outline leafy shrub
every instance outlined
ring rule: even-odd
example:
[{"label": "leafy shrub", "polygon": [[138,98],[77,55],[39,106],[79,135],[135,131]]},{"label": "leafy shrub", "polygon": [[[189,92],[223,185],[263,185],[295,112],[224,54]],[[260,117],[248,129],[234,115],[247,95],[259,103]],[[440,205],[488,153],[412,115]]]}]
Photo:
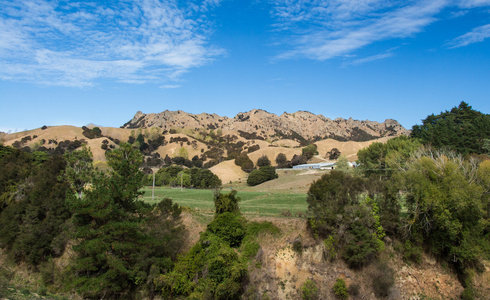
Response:
[{"label": "leafy shrub", "polygon": [[214,234],[230,245],[230,246],[235,248],[240,246],[242,240],[245,235],[245,228],[243,224],[243,221],[241,216],[235,213],[229,212],[225,212],[217,215],[215,219],[210,223],[208,225],[206,229]]},{"label": "leafy shrub", "polygon": [[487,152],[483,148],[483,141],[488,138],[490,131],[490,115],[473,110],[466,102],[461,102],[458,107],[453,108],[449,111],[442,112],[437,115],[432,114],[422,121],[422,125],[414,125],[410,136],[422,140],[424,144],[429,144],[437,148],[448,148],[464,155],[472,153],[481,154]]},{"label": "leafy shrub", "polygon": [[[64,159],[59,156],[52,156],[46,161],[36,166],[33,161],[32,154],[12,150],[11,155],[7,155],[0,159],[0,211],[0,247],[6,248],[8,254],[18,262],[22,261],[31,266],[37,266],[49,257],[58,257],[61,253],[54,248],[53,241],[60,239],[56,244],[64,248],[67,236],[61,236],[65,221],[71,217],[65,200],[69,186],[66,180],[62,175],[66,165]],[[25,185],[20,193],[17,189],[17,184],[24,184],[29,177],[29,184]]]},{"label": "leafy shrub", "polygon": [[472,276],[468,274],[464,274],[466,278],[465,277],[464,284],[464,289],[461,295],[461,299],[464,300],[472,300],[478,297],[474,286],[472,280]]},{"label": "leafy shrub", "polygon": [[219,162],[219,161],[215,159],[212,159],[210,160],[205,163],[204,162],[203,168],[208,169],[220,163]]},{"label": "leafy shrub", "polygon": [[230,191],[230,193],[221,193],[221,191],[220,190],[216,190],[214,194],[214,196],[215,214],[218,215],[226,212],[235,213],[239,212],[239,209],[238,202],[241,201],[240,197],[236,197],[237,191],[235,190]]},{"label": "leafy shrub", "polygon": [[335,295],[338,299],[347,299],[349,296],[345,281],[343,279],[339,278],[338,277],[335,283],[332,288],[333,291]]},{"label": "leafy shrub", "polygon": [[319,290],[317,286],[316,282],[310,279],[307,279],[303,284],[300,289],[301,298],[304,300],[314,300],[319,299]]},{"label": "leafy shrub", "polygon": [[377,252],[378,246],[377,240],[375,236],[362,224],[358,221],[355,221],[352,225],[349,231],[351,236],[347,242],[344,251],[343,256],[342,256],[347,263],[351,268],[359,268],[366,264],[370,262]]},{"label": "leafy shrub", "polygon": [[258,136],[256,132],[249,133],[244,131],[238,130],[239,135],[244,138],[248,140],[253,140],[257,139],[260,140],[264,140],[266,139],[261,136]]},{"label": "leafy shrub", "polygon": [[337,160],[339,157],[341,153],[337,148],[332,148],[331,151],[327,152],[327,155],[330,160]]},{"label": "leafy shrub", "polygon": [[247,182],[248,185],[253,186],[257,185],[262,183],[273,179],[278,178],[278,176],[276,172],[274,167],[268,166],[262,166],[257,170],[253,170],[248,177]]},{"label": "leafy shrub", "polygon": [[325,253],[324,254],[325,258],[332,261],[336,258],[337,254],[337,248],[338,242],[337,238],[331,235],[329,235],[327,239],[324,240]]},{"label": "leafy shrub", "polygon": [[287,159],[286,155],[283,153],[279,153],[276,158],[275,161],[277,165],[278,168],[282,168],[286,165]]},{"label": "leafy shrub", "polygon": [[242,292],[242,283],[247,276],[247,269],[245,264],[240,261],[237,253],[225,242],[210,232],[207,232],[201,236],[200,241],[184,256],[179,259],[174,268],[170,273],[160,276],[157,280],[157,284],[163,291],[163,295],[165,299],[171,298],[174,296],[182,296],[193,299],[239,299]]},{"label": "leafy shrub", "polygon": [[[261,223],[253,222],[245,225],[245,220],[239,214],[238,205],[239,197],[235,197],[236,190],[229,194],[221,194],[218,190],[215,194],[215,206],[216,212],[215,219],[210,223],[197,244],[184,256],[180,258],[172,271],[159,277],[155,282],[163,292],[164,298],[171,298],[181,296],[192,299],[240,299],[243,290],[242,286],[247,277],[247,261],[250,257],[255,255],[260,247],[254,239],[255,235],[263,231],[272,230],[276,227],[269,223]],[[236,247],[242,243],[241,250],[242,257],[239,252],[230,247]]]}]

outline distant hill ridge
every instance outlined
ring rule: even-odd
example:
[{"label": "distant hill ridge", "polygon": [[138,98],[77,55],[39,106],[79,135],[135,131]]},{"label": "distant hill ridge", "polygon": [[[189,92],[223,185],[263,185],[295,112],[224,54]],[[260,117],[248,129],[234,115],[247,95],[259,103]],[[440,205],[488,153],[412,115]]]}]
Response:
[{"label": "distant hill ridge", "polygon": [[331,138],[341,141],[367,141],[383,137],[405,135],[410,133],[395,120],[387,119],[382,123],[366,120],[359,120],[338,118],[334,120],[305,111],[299,111],[295,113],[284,113],[280,116],[260,109],[254,109],[248,112],[238,113],[234,118],[224,117],[214,114],[202,113],[197,115],[181,111],[172,111],[166,110],[160,113],[153,113],[145,114],[138,110],[133,119],[124,124],[121,128],[140,128],[159,127],[165,130],[181,128],[215,130],[219,129],[236,131],[245,137],[259,139],[291,139],[299,141],[311,141]]}]

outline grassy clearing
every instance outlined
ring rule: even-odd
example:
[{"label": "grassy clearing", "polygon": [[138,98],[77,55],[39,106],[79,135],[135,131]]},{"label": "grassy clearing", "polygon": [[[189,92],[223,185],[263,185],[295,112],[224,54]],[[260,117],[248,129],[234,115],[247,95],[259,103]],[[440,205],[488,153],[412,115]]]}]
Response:
[{"label": "grassy clearing", "polygon": [[[243,214],[259,216],[282,216],[284,211],[290,211],[292,215],[305,212],[307,208],[306,198],[306,194],[302,193],[274,193],[250,191],[238,191],[237,196],[241,198],[240,207]],[[193,209],[209,213],[214,213],[213,190],[185,189],[181,191],[180,189],[163,188],[157,187],[155,190],[155,202],[159,202],[165,197],[170,198],[175,202],[182,206],[189,207]],[[151,188],[144,188],[145,193],[142,200],[152,204],[152,192]],[[222,191],[227,193],[227,190]]]}]

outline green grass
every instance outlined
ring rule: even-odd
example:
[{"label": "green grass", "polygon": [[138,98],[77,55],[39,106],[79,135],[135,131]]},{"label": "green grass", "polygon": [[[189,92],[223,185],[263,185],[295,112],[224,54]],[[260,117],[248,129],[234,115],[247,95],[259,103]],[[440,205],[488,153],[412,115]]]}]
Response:
[{"label": "green grass", "polygon": [[[249,191],[238,191],[237,196],[241,198],[240,207],[242,213],[250,215],[265,216],[282,216],[282,212],[289,210],[293,215],[299,212],[303,213],[307,210],[306,194],[300,193],[272,193]],[[170,198],[179,205],[189,207],[193,209],[213,213],[214,211],[213,190],[185,189],[181,191],[180,189],[162,188],[157,187],[155,190],[155,202],[159,202],[165,197]],[[152,192],[151,188],[144,188],[143,200],[152,204]],[[229,192],[225,190],[222,192]]]}]

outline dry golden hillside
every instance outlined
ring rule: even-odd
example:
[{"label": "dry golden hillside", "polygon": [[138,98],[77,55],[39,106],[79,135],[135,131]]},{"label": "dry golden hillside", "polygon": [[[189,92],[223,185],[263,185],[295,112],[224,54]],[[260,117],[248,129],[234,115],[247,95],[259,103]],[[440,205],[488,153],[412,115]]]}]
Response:
[{"label": "dry golden hillside", "polygon": [[[171,158],[181,156],[191,160],[194,156],[205,158],[205,162],[211,160],[206,155],[207,151],[212,152],[219,148],[222,154],[221,162],[210,169],[219,176],[223,183],[246,180],[248,174],[244,172],[234,164],[234,160],[222,161],[230,154],[227,150],[231,146],[241,144],[240,149],[244,151],[253,146],[260,146],[258,150],[248,153],[249,157],[255,164],[260,157],[264,155],[268,157],[273,166],[277,165],[275,161],[279,153],[284,153],[289,161],[296,155],[301,155],[302,149],[297,141],[283,139],[272,142],[259,139],[246,139],[238,132],[230,130],[223,130],[220,135],[213,138],[209,136],[203,136],[200,131],[189,129],[182,129],[173,134],[167,133],[163,134],[165,143],[151,153],[158,153],[162,159],[167,155]],[[71,126],[52,126],[44,129],[40,128],[22,132],[1,135],[5,145],[12,145],[17,142],[17,146],[23,140],[21,147],[29,147],[35,151],[38,147],[54,148],[62,141],[84,140],[85,144],[92,150],[95,161],[105,162],[105,151],[102,147],[104,142],[109,147],[117,147],[117,141],[126,142],[130,137],[134,138],[141,134],[145,137],[146,142],[156,138],[162,134],[162,128],[142,128],[130,129],[106,127],[100,127],[103,137],[91,139],[84,136],[82,128]],[[351,161],[355,161],[357,157],[357,151],[368,146],[374,142],[386,142],[390,137],[384,137],[380,139],[364,142],[357,142],[351,141],[343,142],[332,139],[326,139],[315,142],[320,153],[309,162],[321,162],[326,160],[326,153],[336,148]]]}]

